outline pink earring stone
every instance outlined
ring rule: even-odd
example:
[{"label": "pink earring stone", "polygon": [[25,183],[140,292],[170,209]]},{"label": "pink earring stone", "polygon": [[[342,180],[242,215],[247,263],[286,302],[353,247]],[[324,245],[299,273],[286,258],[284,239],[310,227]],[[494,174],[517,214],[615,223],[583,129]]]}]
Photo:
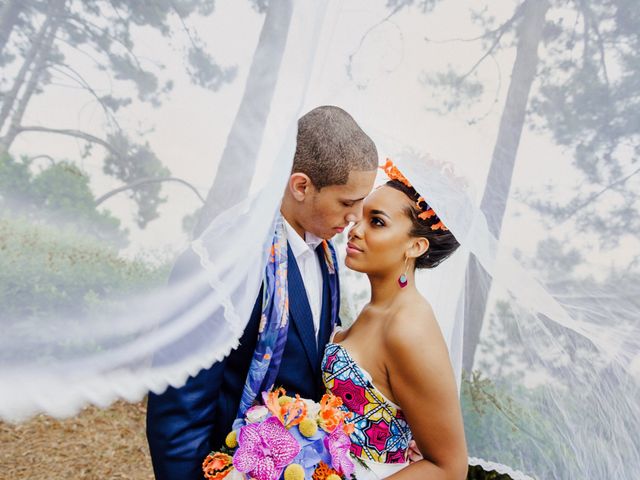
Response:
[{"label": "pink earring stone", "polygon": [[402,273],[398,280],[398,283],[400,287],[400,288],[404,288],[408,285],[408,281],[406,275],[406,274]]}]

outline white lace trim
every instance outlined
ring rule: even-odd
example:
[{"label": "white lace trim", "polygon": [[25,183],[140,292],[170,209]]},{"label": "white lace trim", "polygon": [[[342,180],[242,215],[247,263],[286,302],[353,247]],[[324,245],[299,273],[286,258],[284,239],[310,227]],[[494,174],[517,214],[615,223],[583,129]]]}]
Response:
[{"label": "white lace trim", "polygon": [[519,471],[513,469],[505,465],[499,463],[493,462],[478,458],[474,457],[469,457],[468,460],[469,465],[482,467],[486,471],[496,471],[497,473],[509,475],[513,480],[534,480],[533,478]]}]

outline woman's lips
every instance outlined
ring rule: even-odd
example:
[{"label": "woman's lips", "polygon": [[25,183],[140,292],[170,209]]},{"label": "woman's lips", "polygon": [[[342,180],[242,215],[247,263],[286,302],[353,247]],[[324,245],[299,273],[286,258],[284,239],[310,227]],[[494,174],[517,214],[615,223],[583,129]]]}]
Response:
[{"label": "woman's lips", "polygon": [[352,254],[361,253],[364,251],[353,244],[354,243],[349,242],[348,244],[347,242],[347,254]]}]

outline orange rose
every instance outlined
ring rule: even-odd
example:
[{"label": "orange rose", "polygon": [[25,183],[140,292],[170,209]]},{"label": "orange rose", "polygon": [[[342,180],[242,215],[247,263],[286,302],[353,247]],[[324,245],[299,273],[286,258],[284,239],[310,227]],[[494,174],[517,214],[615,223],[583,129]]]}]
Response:
[{"label": "orange rose", "polygon": [[205,458],[202,467],[205,478],[209,480],[222,480],[228,475],[233,468],[232,457],[229,455],[219,452],[213,452]]}]

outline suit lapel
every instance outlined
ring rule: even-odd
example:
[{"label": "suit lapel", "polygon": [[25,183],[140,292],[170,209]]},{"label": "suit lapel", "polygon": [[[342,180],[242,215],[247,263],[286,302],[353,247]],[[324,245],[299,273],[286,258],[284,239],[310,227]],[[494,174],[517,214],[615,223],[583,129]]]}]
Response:
[{"label": "suit lapel", "polygon": [[309,361],[314,371],[317,370],[318,358],[316,339],[313,323],[312,314],[304,284],[298,267],[290,247],[288,245],[288,281],[289,303],[289,310],[292,318],[292,322],[295,326],[300,336]]}]

